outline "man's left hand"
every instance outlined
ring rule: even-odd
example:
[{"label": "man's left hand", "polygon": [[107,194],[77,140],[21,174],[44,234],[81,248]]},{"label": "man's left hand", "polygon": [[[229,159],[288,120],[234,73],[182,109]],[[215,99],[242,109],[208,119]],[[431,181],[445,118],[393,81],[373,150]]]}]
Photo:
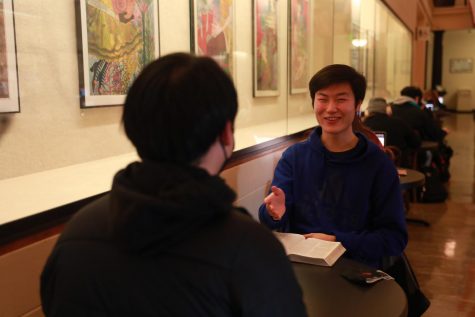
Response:
[{"label": "man's left hand", "polygon": [[331,241],[335,242],[336,240],[336,236],[332,235],[330,235],[322,233],[311,233],[307,234],[304,234],[304,236],[306,239],[311,238],[319,239],[327,241]]}]

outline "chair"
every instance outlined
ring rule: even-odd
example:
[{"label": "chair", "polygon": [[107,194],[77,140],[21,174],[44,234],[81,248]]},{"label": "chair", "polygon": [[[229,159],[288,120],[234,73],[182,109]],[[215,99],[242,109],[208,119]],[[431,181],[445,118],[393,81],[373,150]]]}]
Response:
[{"label": "chair", "polygon": [[400,256],[387,257],[383,259],[383,270],[394,278],[404,291],[407,297],[408,303],[408,317],[419,317],[430,307],[430,301],[422,291],[413,270],[405,253]]},{"label": "chair", "polygon": [[390,145],[386,145],[388,146],[384,146],[383,150],[391,159],[395,164],[396,166],[400,166],[401,160],[401,150],[396,146]]}]

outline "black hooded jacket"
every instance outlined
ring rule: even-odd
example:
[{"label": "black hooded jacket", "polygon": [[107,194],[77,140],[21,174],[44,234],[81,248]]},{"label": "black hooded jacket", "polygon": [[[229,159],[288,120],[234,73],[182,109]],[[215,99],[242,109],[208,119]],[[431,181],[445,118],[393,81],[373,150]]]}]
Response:
[{"label": "black hooded jacket", "polygon": [[402,96],[397,99],[393,101],[392,106],[393,117],[399,118],[407,123],[410,127],[418,132],[422,140],[435,141],[439,142],[443,139],[446,133],[430,118],[422,111],[412,98],[406,96]]},{"label": "black hooded jacket", "polygon": [[132,164],[117,174],[110,193],[82,209],[74,216],[61,236],[47,262],[41,278],[41,297],[44,311],[47,316],[302,316],[306,314],[302,299],[302,294],[283,249],[272,233],[257,223],[245,212],[233,208],[234,193],[218,176],[211,176],[201,169],[148,162]]}]

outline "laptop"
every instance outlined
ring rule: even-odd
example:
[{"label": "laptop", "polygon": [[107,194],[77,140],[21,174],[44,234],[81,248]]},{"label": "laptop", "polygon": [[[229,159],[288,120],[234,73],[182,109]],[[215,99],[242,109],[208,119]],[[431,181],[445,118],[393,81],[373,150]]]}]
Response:
[{"label": "laptop", "polygon": [[387,145],[386,144],[385,140],[386,138],[386,132],[382,131],[374,131],[375,135],[376,135],[383,146]]}]

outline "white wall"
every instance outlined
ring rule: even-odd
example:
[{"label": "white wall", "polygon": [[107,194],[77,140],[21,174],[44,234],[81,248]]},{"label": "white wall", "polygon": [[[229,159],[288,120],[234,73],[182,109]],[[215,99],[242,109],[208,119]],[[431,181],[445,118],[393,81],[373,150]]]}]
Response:
[{"label": "white wall", "polygon": [[458,89],[468,89],[472,91],[471,105],[462,105],[462,109],[457,110],[466,110],[475,109],[475,64],[473,65],[474,69],[469,73],[451,73],[449,68],[450,60],[452,59],[465,58],[471,58],[473,63],[475,63],[475,30],[460,30],[458,31],[446,31],[443,36],[443,57],[442,80],[442,85],[447,91],[444,101],[450,108],[456,108],[457,104],[457,99],[456,97]]},{"label": "white wall", "polygon": [[121,108],[115,107],[81,110],[79,104],[79,88],[76,46],[74,1],[36,0],[15,1],[16,39],[21,112],[12,115],[12,124],[0,141],[0,179],[12,177],[124,153],[132,151],[119,126]]},{"label": "white wall", "polygon": [[[21,111],[12,115],[12,123],[0,141],[0,187],[3,199],[0,204],[0,224],[5,223],[56,207],[105,191],[109,190],[113,173],[131,160],[136,159],[133,148],[124,135],[120,123],[122,107],[109,107],[81,109],[79,102],[79,75],[77,58],[75,1],[37,0],[15,1],[16,35]],[[287,122],[288,84],[287,71],[287,27],[288,7],[286,1],[278,1],[279,31],[280,95],[276,97],[254,98],[252,92],[252,0],[235,1],[235,49],[236,73],[234,77],[240,100],[240,109],[237,120],[236,139],[238,149],[270,138],[287,134],[290,128]],[[159,1],[160,51],[162,55],[173,52],[190,50],[190,0],[175,0],[171,1]],[[291,97],[292,115],[297,117],[300,112],[309,115],[303,121],[295,122],[293,130],[304,129],[316,124],[307,93]],[[240,198],[244,197],[248,205],[250,193],[264,185],[251,185],[247,188],[234,180]],[[234,175],[235,180],[254,176],[242,167],[236,169],[243,175]]]}]

